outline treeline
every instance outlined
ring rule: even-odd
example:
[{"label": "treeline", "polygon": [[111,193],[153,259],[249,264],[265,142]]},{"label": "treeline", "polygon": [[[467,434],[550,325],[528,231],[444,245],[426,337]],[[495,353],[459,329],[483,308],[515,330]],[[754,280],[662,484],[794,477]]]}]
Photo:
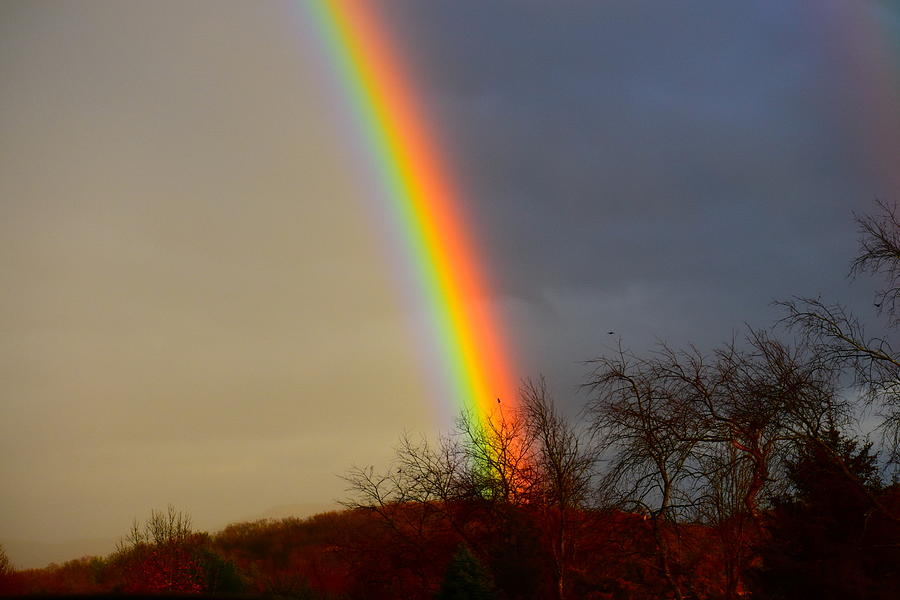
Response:
[{"label": "treeline", "polygon": [[588,402],[574,420],[561,411],[542,380],[525,383],[518,404],[499,402],[491,418],[480,420],[462,414],[454,430],[435,441],[404,436],[398,443],[394,462],[382,472],[366,466],[349,471],[347,510],[306,519],[236,524],[215,535],[193,533],[184,516],[171,509],[134,528],[116,553],[105,559],[84,559],[53,568],[0,575],[6,590],[29,592],[163,591],[262,594],[298,598],[672,599],[883,599],[900,597],[900,489],[895,476],[900,465],[900,357],[889,343],[900,321],[900,224],[894,206],[880,205],[880,214],[858,218],[862,244],[850,272],[880,276],[886,284],[874,300],[885,325],[872,335],[846,307],[811,297],[780,303],[781,319],[770,329],[754,330],[711,351],[663,346],[645,355],[620,350],[592,362]]},{"label": "treeline", "polygon": [[[502,522],[483,520],[490,511],[459,508],[461,516],[454,510],[441,510],[446,517],[465,518],[467,531],[465,543],[449,521],[428,515],[429,529],[421,531],[416,539],[401,538],[377,513],[359,509],[318,515],[305,520],[293,519],[236,524],[214,535],[203,533],[177,534],[132,546],[127,544],[108,557],[87,557],[40,569],[7,572],[0,576],[2,594],[24,595],[189,594],[279,597],[312,600],[414,598],[553,598],[553,573],[547,570],[553,559],[544,547],[539,533],[542,514],[530,508],[508,509]],[[624,512],[592,513],[585,511],[576,516],[590,525],[572,542],[579,547],[578,560],[566,593],[579,598],[665,598],[666,585],[652,560],[655,543],[643,516]],[[680,533],[679,555],[693,582],[706,590],[716,590],[722,563],[715,554],[715,533],[702,526],[685,526]],[[406,524],[423,522],[422,506],[395,506],[391,517]]]}]

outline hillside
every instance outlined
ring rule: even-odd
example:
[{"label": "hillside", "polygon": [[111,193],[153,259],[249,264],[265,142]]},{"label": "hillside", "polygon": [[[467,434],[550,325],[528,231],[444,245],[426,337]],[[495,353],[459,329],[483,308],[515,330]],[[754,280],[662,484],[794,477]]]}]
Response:
[{"label": "hillside", "polygon": [[[179,513],[154,532],[169,536],[152,542],[148,537],[106,557],[86,557],[47,567],[10,573],[1,578],[5,594],[74,594],[172,592],[261,595],[303,599],[364,599],[463,597],[441,595],[449,580],[472,583],[474,577],[490,591],[490,598],[558,598],[552,551],[547,542],[548,523],[559,516],[539,506],[500,506],[487,501],[481,503],[392,505],[375,510],[357,509],[323,513],[304,519],[261,520],[234,524],[212,535],[179,529]],[[613,511],[576,511],[567,514],[576,533],[568,542],[567,597],[604,599],[627,598],[638,600],[674,597],[660,565],[653,522],[645,515]],[[735,523],[714,527],[672,522],[658,532],[668,543],[671,575],[692,599],[729,598],[727,539]],[[887,598],[900,580],[896,550],[885,554],[884,546],[900,541],[900,526],[876,514],[860,545],[863,551],[857,557],[848,546],[833,556],[836,572],[857,574],[860,597]],[[743,550],[752,552],[751,564],[733,595],[744,598],[752,579],[766,576],[759,549],[771,560],[775,560],[765,527],[744,538]],[[881,555],[880,578],[866,577],[865,569],[857,570],[858,557],[871,566],[874,555]],[[895,486],[883,494],[894,508],[900,508],[900,489]],[[793,565],[798,577],[822,575],[803,572],[801,563]],[[470,557],[459,572],[460,551]],[[777,511],[765,517],[770,526],[776,523]],[[753,597],[776,597],[757,592]]]}]

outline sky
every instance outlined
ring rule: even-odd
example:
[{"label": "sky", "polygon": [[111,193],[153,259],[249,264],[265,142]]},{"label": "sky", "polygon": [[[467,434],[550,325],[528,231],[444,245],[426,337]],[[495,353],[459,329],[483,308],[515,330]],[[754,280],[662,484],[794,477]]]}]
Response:
[{"label": "sky", "polygon": [[[7,2],[0,4],[0,428],[0,538],[15,565],[35,567],[86,547],[106,553],[133,522],[170,503],[191,514],[196,528],[215,531],[230,522],[259,518],[284,505],[323,509],[346,495],[341,475],[354,465],[384,464],[401,432],[442,432],[453,409],[433,387],[420,330],[426,310],[402,284],[408,277],[388,222],[359,166],[358,131],[303,2]],[[545,376],[559,403],[574,415],[587,400],[588,361],[618,344],[642,353],[659,342],[708,348],[779,318],[772,301],[799,295],[839,300],[870,318],[874,281],[846,277],[858,244],[854,213],[872,213],[877,199],[892,201],[900,184],[900,6],[889,1],[749,2],[396,0],[373,2],[407,68],[460,197],[520,378]]]}]

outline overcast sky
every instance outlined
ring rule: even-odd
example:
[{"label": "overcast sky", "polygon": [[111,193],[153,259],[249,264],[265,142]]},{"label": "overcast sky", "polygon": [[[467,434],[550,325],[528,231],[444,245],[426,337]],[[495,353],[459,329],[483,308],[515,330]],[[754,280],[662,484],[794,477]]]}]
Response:
[{"label": "overcast sky", "polygon": [[[285,504],[328,504],[344,493],[338,476],[354,464],[382,463],[403,430],[431,433],[446,426],[446,410],[431,399],[416,328],[422,316],[398,287],[398,266],[349,152],[354,132],[299,2],[7,2],[0,4],[0,359],[0,540],[50,542],[124,535],[132,519],[171,503],[191,513],[199,529],[214,529]],[[616,340],[640,352],[656,343],[715,345],[749,325],[766,327],[779,315],[770,302],[794,295],[822,295],[870,313],[873,282],[845,278],[857,244],[853,213],[872,212],[875,199],[896,200],[900,131],[898,73],[900,10],[893,3],[833,0],[748,2],[407,0],[379,3],[461,189],[460,208],[470,216],[522,376],[546,375],[559,400],[574,410],[584,402],[585,360],[605,353]]]}]

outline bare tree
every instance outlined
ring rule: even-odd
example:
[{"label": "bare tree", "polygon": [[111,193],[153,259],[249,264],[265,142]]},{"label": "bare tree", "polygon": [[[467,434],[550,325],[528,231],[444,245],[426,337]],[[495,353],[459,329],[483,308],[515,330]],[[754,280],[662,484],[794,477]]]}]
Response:
[{"label": "bare tree", "polygon": [[543,511],[542,523],[546,529],[553,555],[557,598],[568,598],[568,572],[576,557],[578,534],[587,525],[585,509],[591,496],[599,458],[599,449],[589,431],[579,432],[561,415],[549,394],[545,380],[541,378],[537,382],[527,381],[523,388],[523,420],[535,447],[532,457],[534,473],[531,489],[532,502]]},{"label": "bare tree", "polygon": [[[583,509],[591,495],[598,452],[585,432],[578,432],[557,410],[543,380],[526,383],[523,388],[521,409],[513,410],[499,406],[490,418],[479,421],[464,413],[458,420],[455,432],[440,439],[436,444],[403,436],[396,450],[394,461],[386,471],[376,472],[372,467],[354,468],[346,477],[352,497],[346,506],[373,511],[381,517],[393,533],[411,549],[421,553],[426,535],[439,522],[448,524],[475,553],[487,554],[476,534],[483,532],[486,523],[499,531],[519,531],[523,518],[540,531],[552,556],[556,595],[564,599],[568,594],[567,575],[576,554],[575,532],[584,525]],[[535,523],[530,523],[532,516],[540,516]]]},{"label": "bare tree", "polygon": [[836,303],[830,304],[819,298],[799,298],[779,303],[787,314],[781,322],[799,332],[805,340],[816,347],[818,353],[837,368],[843,369],[852,374],[852,387],[862,391],[867,402],[881,419],[878,425],[893,464],[900,465],[900,355],[890,342],[900,322],[900,223],[896,206],[880,202],[881,215],[856,217],[860,233],[860,252],[851,265],[851,275],[856,276],[865,273],[884,276],[886,285],[877,293],[874,303],[880,313],[887,316],[887,326],[883,332],[873,335],[867,334],[861,322],[847,307]]},{"label": "bare tree", "polygon": [[0,545],[0,577],[6,576],[12,573],[14,569],[2,545]]},{"label": "bare tree", "polygon": [[898,302],[900,298],[900,216],[897,212],[897,205],[880,201],[876,201],[881,213],[875,216],[868,215],[856,216],[860,237],[858,255],[851,264],[851,276],[867,273],[874,275],[883,275],[886,279],[886,286],[877,292],[875,304],[879,312],[888,314],[890,327],[900,326],[900,318]]},{"label": "bare tree", "polygon": [[604,485],[615,493],[622,505],[642,512],[649,519],[655,543],[658,565],[661,574],[678,600],[685,597],[673,567],[674,556],[668,523],[674,523],[679,512],[693,505],[693,489],[696,475],[691,462],[700,432],[693,431],[697,425],[685,397],[682,383],[667,376],[659,361],[643,359],[619,350],[618,356],[594,360],[596,367],[590,386],[597,395],[592,406],[595,428],[611,461]]},{"label": "bare tree", "polygon": [[177,510],[174,506],[169,504],[165,512],[153,510],[149,519],[142,526],[136,518],[127,537],[119,543],[119,550],[145,545],[163,545],[184,543],[193,535],[191,517],[187,514]]},{"label": "bare tree", "polygon": [[490,418],[480,421],[465,413],[458,419],[455,433],[441,437],[436,443],[404,435],[395,451],[394,460],[386,470],[380,472],[371,467],[354,467],[344,479],[349,485],[350,499],[343,503],[347,507],[370,511],[379,516],[402,551],[411,558],[404,564],[420,578],[423,597],[429,594],[429,566],[420,559],[427,555],[429,535],[448,527],[453,531],[474,551],[484,557],[487,553],[479,536],[485,525],[501,528],[514,516],[509,507],[525,506],[530,496],[534,472],[529,457],[531,446],[528,430],[517,415],[504,415],[500,409]]},{"label": "bare tree", "polygon": [[200,561],[199,548],[206,538],[206,534],[193,532],[190,517],[169,504],[166,511],[152,511],[150,518],[141,524],[135,519],[129,534],[119,542],[116,553],[112,557],[112,563],[123,570],[125,591],[137,591],[198,592],[211,582],[206,580],[203,566]]},{"label": "bare tree", "polygon": [[789,327],[799,331],[808,342],[816,346],[823,357],[836,367],[846,370],[852,375],[850,394],[859,389],[867,403],[881,420],[878,425],[892,461],[896,463],[900,460],[900,356],[894,348],[886,335],[868,336],[860,320],[841,304],[827,304],[818,298],[798,298],[780,303],[787,313],[783,320]]},{"label": "bare tree", "polygon": [[452,436],[444,436],[435,445],[424,438],[415,441],[407,434],[403,434],[395,451],[394,461],[385,471],[377,472],[373,466],[353,467],[345,477],[351,497],[344,502],[345,507],[373,512],[388,530],[396,545],[394,550],[407,558],[401,561],[406,568],[410,569],[420,582],[420,593],[424,597],[429,594],[428,582],[429,573],[421,558],[427,555],[428,534],[449,523],[464,540],[471,542],[465,523],[453,518],[454,514],[450,508],[458,501],[471,496],[478,485],[469,468],[464,450]]},{"label": "bare tree", "polygon": [[744,572],[752,558],[750,542],[760,531],[761,509],[776,495],[784,491],[786,462],[810,439],[821,439],[824,429],[845,418],[847,405],[835,395],[833,372],[810,350],[802,346],[792,348],[764,331],[750,330],[741,349],[733,342],[717,350],[706,394],[699,394],[701,415],[710,423],[703,446],[705,453],[700,460],[703,479],[703,496],[699,498],[698,507],[703,520],[713,525],[719,536],[725,570],[726,598],[738,598]]},{"label": "bare tree", "polygon": [[482,420],[477,420],[468,413],[462,413],[457,424],[458,438],[469,468],[468,473],[472,485],[469,491],[495,505],[506,506],[518,506],[527,502],[531,495],[535,480],[533,453],[534,437],[521,413],[513,411],[505,412],[499,407],[494,414]]},{"label": "bare tree", "polygon": [[800,441],[816,437],[845,410],[834,395],[833,374],[816,356],[802,348],[790,348],[764,332],[751,331],[742,349],[733,342],[706,356],[693,347],[679,352],[664,345],[646,358],[620,351],[618,357],[597,360],[592,385],[597,396],[593,405],[595,426],[603,433],[611,463],[606,484],[617,490],[622,506],[636,507],[647,515],[653,532],[660,571],[677,597],[682,593],[674,571],[678,557],[665,533],[678,530],[680,522],[699,519],[715,526],[722,536],[723,553],[731,560],[725,574],[729,597],[736,597],[741,576],[749,556],[746,542],[757,526],[761,503],[777,489],[777,472]]}]

